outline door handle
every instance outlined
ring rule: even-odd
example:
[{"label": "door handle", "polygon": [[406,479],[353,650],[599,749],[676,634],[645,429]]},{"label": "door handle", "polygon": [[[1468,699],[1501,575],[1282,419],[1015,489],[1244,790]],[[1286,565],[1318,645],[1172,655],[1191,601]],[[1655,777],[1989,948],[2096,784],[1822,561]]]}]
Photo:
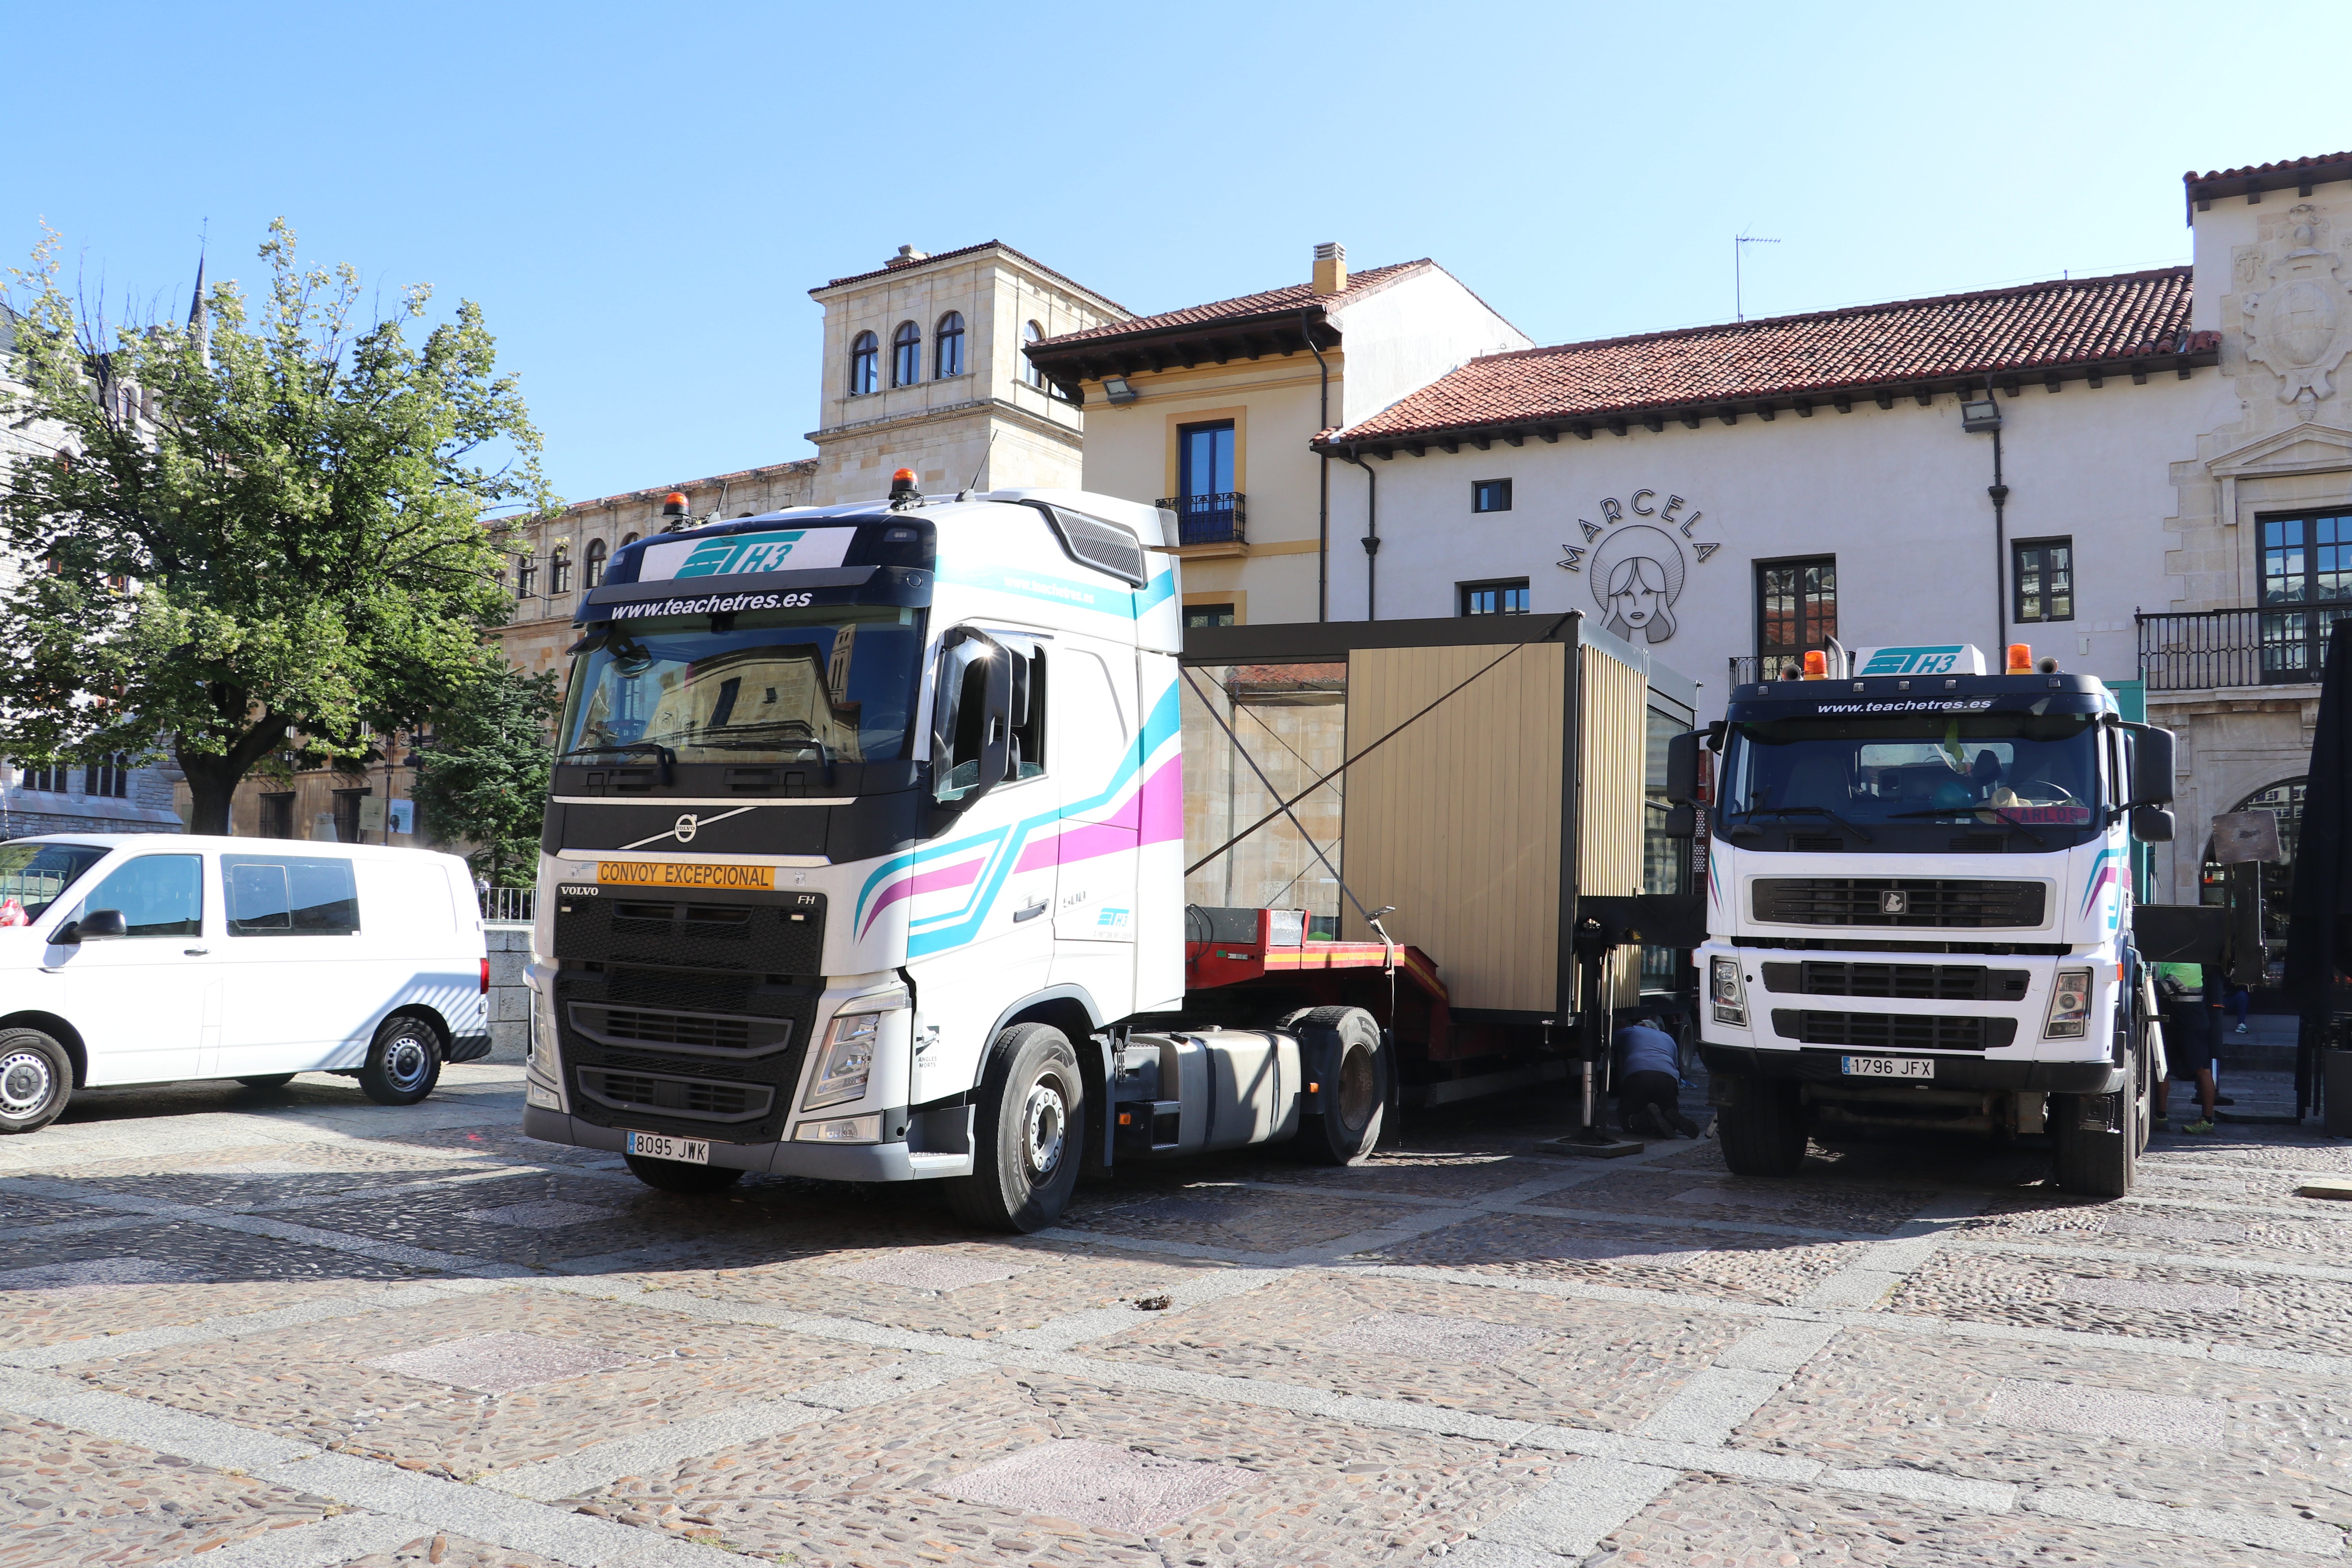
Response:
[{"label": "door handle", "polygon": [[1030,920],[1044,912],[1047,906],[1044,901],[1019,910],[1013,916],[1013,922],[1017,923]]},{"label": "door handle", "polygon": [[194,956],[208,955],[210,950],[206,947],[190,947],[183,950],[184,954]]}]

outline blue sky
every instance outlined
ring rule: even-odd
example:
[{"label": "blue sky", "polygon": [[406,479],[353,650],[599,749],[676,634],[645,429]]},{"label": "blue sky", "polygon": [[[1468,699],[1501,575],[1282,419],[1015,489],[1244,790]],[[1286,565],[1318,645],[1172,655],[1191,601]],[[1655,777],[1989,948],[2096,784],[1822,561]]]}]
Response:
[{"label": "blue sky", "polygon": [[1729,318],[1735,234],[1779,238],[1748,252],[1748,313],[1774,313],[2185,260],[2179,174],[2341,150],[2352,142],[2336,62],[2352,58],[2352,6],[2282,4],[2240,17],[2209,5],[1615,5],[1280,4],[937,5],[221,4],[13,7],[7,26],[14,110],[0,197],[0,259],[29,252],[44,217],[109,299],[184,307],[200,231],[209,219],[213,275],[257,279],[253,251],[273,215],[291,219],[311,260],[352,262],[390,298],[410,280],[480,301],[547,438],[550,478],[572,500],[804,456],[816,409],[819,313],[806,289],[877,265],[902,242],[936,251],[997,237],[1137,310],[1160,310],[1306,279],[1313,243],[1339,239],[1356,268],[1433,255],[1541,343]]}]

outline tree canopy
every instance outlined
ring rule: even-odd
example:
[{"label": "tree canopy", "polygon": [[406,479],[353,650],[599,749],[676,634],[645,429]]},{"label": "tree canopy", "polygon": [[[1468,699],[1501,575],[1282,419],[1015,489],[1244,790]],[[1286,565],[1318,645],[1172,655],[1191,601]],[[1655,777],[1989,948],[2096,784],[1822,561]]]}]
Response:
[{"label": "tree canopy", "polygon": [[363,310],[357,270],[299,266],[294,234],[281,218],[259,250],[269,285],[257,306],[231,281],[202,293],[190,321],[107,329],[60,285],[54,234],[14,276],[17,394],[0,402],[0,416],[52,449],[10,466],[0,493],[0,536],[21,562],[47,563],[0,586],[0,748],[37,758],[171,751],[191,786],[193,832],[226,833],[235,785],[264,757],[298,747],[314,759],[366,756],[370,732],[413,727],[467,703],[500,662],[485,655],[484,631],[507,618],[497,509],[551,504],[538,466],[541,441],[511,375],[500,375],[480,308],[468,300],[411,343],[431,290],[413,285],[389,311]]},{"label": "tree canopy", "polygon": [[491,653],[478,679],[442,710],[432,743],[422,750],[413,791],[428,837],[446,842],[467,842],[478,847],[469,858],[478,871],[498,886],[529,886],[533,880],[554,754],[550,731],[561,700],[553,672],[527,676]]}]

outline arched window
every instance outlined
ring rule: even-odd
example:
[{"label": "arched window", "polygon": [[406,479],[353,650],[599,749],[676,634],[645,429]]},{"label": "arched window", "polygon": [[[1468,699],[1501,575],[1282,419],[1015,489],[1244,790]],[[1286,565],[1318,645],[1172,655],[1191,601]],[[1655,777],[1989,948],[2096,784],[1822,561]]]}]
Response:
[{"label": "arched window", "polygon": [[549,590],[550,595],[561,595],[570,590],[572,562],[567,549],[560,547],[552,552],[550,560]]},{"label": "arched window", "polygon": [[593,589],[602,584],[607,560],[607,546],[602,539],[590,541],[585,552],[586,587]]},{"label": "arched window", "polygon": [[[1045,385],[1043,374],[1036,364],[1024,354],[1024,358],[1023,379],[1031,386],[1042,388]],[[1034,345],[1043,341],[1045,334],[1040,323],[1033,320],[1027,322],[1024,329],[1024,344]]]},{"label": "arched window", "polygon": [[873,394],[879,389],[878,340],[872,331],[858,333],[850,347],[848,393],[852,396]]},{"label": "arched window", "polygon": [[537,565],[534,558],[528,555],[517,556],[517,598],[526,598],[533,595],[536,590]]},{"label": "arched window", "polygon": [[901,323],[894,334],[892,384],[896,386],[913,384],[920,380],[921,371],[920,333],[917,325],[910,321]]},{"label": "arched window", "polygon": [[640,536],[635,532],[631,532],[625,535],[621,541],[619,547],[624,549],[638,542]]},{"label": "arched window", "polygon": [[[2233,808],[2234,813],[2265,809],[2276,815],[2281,859],[2259,865],[2265,943],[2274,954],[2284,951],[2294,868],[2308,776],[2297,776],[2277,782],[2247,796]],[[2200,894],[2200,901],[2215,905],[2226,902],[2226,868],[2216,860],[2214,842],[2209,837],[2203,855]]]},{"label": "arched window", "polygon": [[944,379],[962,374],[964,371],[965,324],[960,312],[950,311],[940,319],[935,334],[935,379]]}]

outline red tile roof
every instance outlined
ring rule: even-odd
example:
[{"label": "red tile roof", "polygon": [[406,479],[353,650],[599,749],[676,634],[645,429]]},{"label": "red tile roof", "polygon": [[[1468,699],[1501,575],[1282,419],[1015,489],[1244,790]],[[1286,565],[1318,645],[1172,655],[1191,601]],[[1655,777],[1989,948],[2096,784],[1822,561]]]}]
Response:
[{"label": "red tile roof", "polygon": [[936,263],[956,259],[993,247],[1002,249],[1039,271],[1075,289],[1126,315],[1126,309],[1089,287],[1074,280],[1000,240],[991,240],[936,254],[901,265],[887,266],[866,272],[830,279],[825,285],[808,290],[813,295],[841,286],[909,271]]},{"label": "red tile roof", "polygon": [[1320,303],[1328,309],[1360,300],[1414,271],[1434,266],[1428,258],[1351,273],[1347,289],[1335,295],[1317,295],[1308,281],[1113,323],[1047,339],[1034,347],[1045,353],[1117,338],[1195,327],[1237,323],[1255,318],[1289,315]]},{"label": "red tile roof", "polygon": [[2193,170],[2183,174],[2185,192],[2192,223],[2196,205],[2221,197],[2241,195],[2257,201],[2263,192],[2291,187],[2303,190],[2319,183],[2352,179],[2352,151],[2199,174]]},{"label": "red tile roof", "polygon": [[2035,374],[2158,356],[2209,355],[2218,348],[2218,333],[2189,333],[2190,269],[2184,266],[2104,278],[2066,280],[1527,350],[1480,358],[1335,437],[1341,444],[1500,426],[1559,426],[1697,409],[1708,413],[1871,390],[1916,392],[1940,382],[1948,391],[1964,378]]}]

